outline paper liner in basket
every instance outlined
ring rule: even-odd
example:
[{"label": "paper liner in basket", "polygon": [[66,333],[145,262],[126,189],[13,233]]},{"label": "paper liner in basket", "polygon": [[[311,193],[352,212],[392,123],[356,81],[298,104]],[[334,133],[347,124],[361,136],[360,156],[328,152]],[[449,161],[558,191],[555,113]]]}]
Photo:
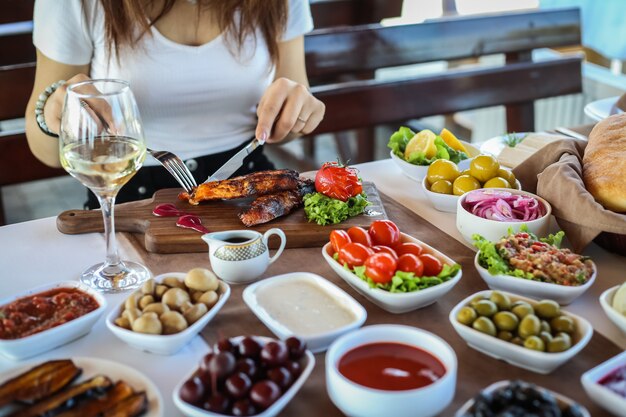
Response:
[{"label": "paper liner in basket", "polygon": [[582,159],[587,142],[570,139],[566,139],[551,143],[527,159],[513,170],[514,174],[521,183],[524,190],[534,193],[545,199],[552,205],[553,213],[558,223],[566,234],[576,252],[580,252],[602,232],[626,235],[626,216],[603,208],[586,189],[582,177]]}]

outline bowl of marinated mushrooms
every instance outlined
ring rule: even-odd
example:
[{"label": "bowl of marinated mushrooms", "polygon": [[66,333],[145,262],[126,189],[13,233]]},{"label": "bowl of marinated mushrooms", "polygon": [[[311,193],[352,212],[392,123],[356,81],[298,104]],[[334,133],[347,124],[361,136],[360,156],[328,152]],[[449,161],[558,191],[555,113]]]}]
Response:
[{"label": "bowl of marinated mushrooms", "polygon": [[230,286],[217,278],[215,274],[206,268],[194,268],[186,273],[176,272],[163,274],[145,282],[141,288],[133,293],[117,308],[112,311],[107,318],[106,325],[116,336],[133,347],[148,352],[165,355],[170,355],[176,353],[207,325],[222,307],[230,296]]}]

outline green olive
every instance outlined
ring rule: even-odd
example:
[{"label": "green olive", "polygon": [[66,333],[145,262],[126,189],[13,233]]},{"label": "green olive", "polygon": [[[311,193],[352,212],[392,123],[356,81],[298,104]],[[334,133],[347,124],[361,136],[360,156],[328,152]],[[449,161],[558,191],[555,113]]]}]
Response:
[{"label": "green olive", "polygon": [[473,322],[472,327],[481,332],[491,336],[496,336],[496,328],[493,322],[489,318],[485,317],[479,317]]},{"label": "green olive", "polygon": [[511,339],[511,343],[521,346],[524,346],[524,341],[521,337],[517,336],[516,336]]},{"label": "green olive", "polygon": [[503,330],[504,331],[500,331],[497,333],[497,337],[502,340],[509,342],[514,338],[514,336],[512,332]]},{"label": "green olive", "polygon": [[571,346],[571,340],[563,337],[559,336],[554,338],[549,342],[547,347],[547,351],[553,353],[558,352],[562,352],[568,350]]},{"label": "green olive", "polygon": [[478,295],[474,297],[473,297],[469,304],[471,307],[475,307],[475,304],[479,302],[480,301],[488,299],[483,295]]},{"label": "green olive", "polygon": [[544,332],[551,334],[552,330],[549,323],[545,320],[541,320],[540,327],[541,325],[541,331]]},{"label": "green olive", "polygon": [[483,184],[483,188],[511,188],[509,182],[505,179],[497,176],[490,179]]},{"label": "green olive", "polygon": [[552,319],[550,322],[551,327],[554,332],[564,332],[569,334],[573,333],[575,329],[575,325],[573,319],[568,316],[562,315]]},{"label": "green olive", "polygon": [[553,337],[550,332],[545,331],[541,331],[539,337],[543,340],[546,345],[553,339]]},{"label": "green olive", "polygon": [[465,306],[458,312],[457,316],[457,320],[462,324],[470,326],[478,316],[476,311],[471,307],[467,306]]},{"label": "green olive", "polygon": [[427,172],[427,180],[429,184],[433,184],[440,180],[444,180],[452,182],[460,175],[460,172],[457,165],[453,162],[449,160],[445,159],[438,159],[433,162],[430,165]]},{"label": "green olive", "polygon": [[519,324],[519,320],[517,316],[511,312],[507,311],[500,311],[494,315],[493,319],[494,323],[499,330],[513,331],[517,328]]},{"label": "green olive", "polygon": [[431,192],[443,194],[447,194],[451,195],[453,190],[452,186],[452,182],[451,182],[447,180],[439,180],[437,181],[431,185],[430,190]]},{"label": "green olive", "polygon": [[552,300],[542,300],[537,303],[534,307],[536,313],[540,318],[545,319],[551,319],[556,317],[560,315],[560,308],[559,304]]},{"label": "green olive", "polygon": [[519,319],[523,319],[526,316],[530,314],[534,314],[534,310],[532,306],[528,303],[524,301],[518,301],[513,304],[511,310]]},{"label": "green olive", "polygon": [[524,346],[528,349],[539,351],[545,351],[545,344],[543,340],[539,337],[537,336],[530,336],[524,340]]},{"label": "green olive", "polygon": [[501,311],[506,310],[510,310],[511,306],[511,302],[509,297],[505,294],[498,291],[493,291],[490,296],[490,300],[495,303],[499,310]]},{"label": "green olive", "polygon": [[525,339],[531,336],[535,336],[539,335],[540,331],[540,321],[538,317],[532,314],[528,314],[520,322],[518,330],[518,334],[521,338]]},{"label": "green olive", "polygon": [[453,194],[459,196],[467,192],[481,188],[481,184],[477,179],[472,176],[466,175],[461,175],[455,179],[453,183]]},{"label": "green olive", "polygon": [[511,188],[516,188],[516,180],[515,176],[511,170],[500,168],[497,172],[497,176],[506,179],[510,185]]},{"label": "green olive", "polygon": [[500,166],[496,158],[491,155],[480,155],[472,159],[470,163],[470,174],[479,181],[483,183],[496,176]]},{"label": "green olive", "polygon": [[478,315],[483,316],[490,317],[494,315],[498,310],[498,309],[495,303],[489,300],[482,300],[475,303],[474,308],[478,314]]}]

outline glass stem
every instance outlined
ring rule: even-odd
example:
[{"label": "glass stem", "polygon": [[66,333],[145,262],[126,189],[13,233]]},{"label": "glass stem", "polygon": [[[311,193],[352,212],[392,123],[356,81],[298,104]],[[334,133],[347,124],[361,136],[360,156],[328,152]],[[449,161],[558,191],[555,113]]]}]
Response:
[{"label": "glass stem", "polygon": [[114,218],[114,210],[115,196],[102,196],[98,195],[98,199],[101,206],[103,218],[105,239],[106,241],[106,253],[105,270],[109,270],[110,272],[114,272],[113,269],[121,269],[121,264],[118,252],[115,233]]}]

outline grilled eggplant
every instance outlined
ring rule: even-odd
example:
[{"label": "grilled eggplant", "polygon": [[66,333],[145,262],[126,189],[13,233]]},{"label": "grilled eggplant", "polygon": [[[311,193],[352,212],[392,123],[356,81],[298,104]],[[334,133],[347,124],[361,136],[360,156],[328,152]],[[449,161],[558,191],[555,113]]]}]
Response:
[{"label": "grilled eggplant", "polygon": [[14,401],[31,404],[44,398],[54,394],[62,389],[70,383],[82,373],[82,370],[75,365],[71,360],[54,360],[46,362],[31,369],[26,372],[11,379],[0,386],[0,406],[6,405]]},{"label": "grilled eggplant", "polygon": [[108,409],[112,408],[116,404],[135,394],[134,391],[130,385],[123,381],[118,381],[113,387],[102,396],[86,399],[73,408],[55,416],[56,417],[98,417]]},{"label": "grilled eggplant", "polygon": [[45,416],[51,413],[55,413],[65,408],[70,408],[80,399],[90,393],[103,393],[112,386],[112,381],[106,376],[99,375],[89,380],[74,386],[69,387],[33,405],[12,413],[9,417],[30,417]]},{"label": "grilled eggplant", "polygon": [[148,404],[147,396],[145,392],[139,392],[117,403],[111,408],[105,411],[102,415],[102,417],[130,417],[139,416],[147,410]]}]

